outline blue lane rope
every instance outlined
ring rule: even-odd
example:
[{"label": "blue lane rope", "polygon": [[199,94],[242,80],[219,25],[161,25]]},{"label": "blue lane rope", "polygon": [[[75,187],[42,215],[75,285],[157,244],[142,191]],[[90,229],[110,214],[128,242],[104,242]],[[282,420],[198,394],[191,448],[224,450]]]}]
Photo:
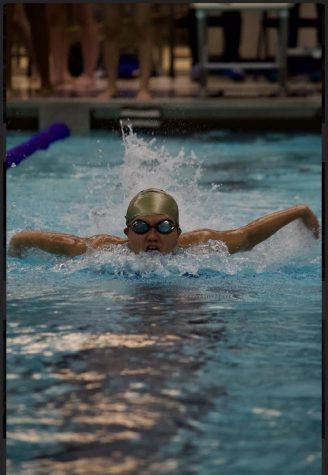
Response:
[{"label": "blue lane rope", "polygon": [[62,123],[54,123],[49,127],[40,131],[25,142],[13,148],[6,153],[5,161],[7,169],[13,166],[17,166],[20,162],[31,155],[36,151],[41,149],[43,150],[47,149],[52,142],[66,138],[70,135],[70,129],[66,124]]}]

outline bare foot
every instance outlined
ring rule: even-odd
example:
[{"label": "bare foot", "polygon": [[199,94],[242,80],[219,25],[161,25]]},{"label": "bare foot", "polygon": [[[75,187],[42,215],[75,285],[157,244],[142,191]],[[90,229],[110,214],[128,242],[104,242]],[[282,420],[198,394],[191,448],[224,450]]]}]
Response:
[{"label": "bare foot", "polygon": [[140,89],[135,99],[139,101],[146,101],[151,99],[151,95],[148,89]]},{"label": "bare foot", "polygon": [[74,84],[78,89],[89,90],[94,89],[95,87],[95,82],[93,78],[85,75],[86,74],[82,74],[82,75],[75,79]]},{"label": "bare foot", "polygon": [[117,90],[118,89],[109,87],[108,89],[99,95],[98,94],[98,98],[106,100],[107,99],[113,98],[117,93]]},{"label": "bare foot", "polygon": [[53,78],[52,83],[54,87],[58,87],[71,85],[73,83],[74,79],[69,73],[66,73],[65,75],[61,77],[57,77]]},{"label": "bare foot", "polygon": [[71,91],[73,86],[72,87],[72,83],[60,83],[53,86],[53,88],[54,90],[59,92],[59,91],[63,92],[64,91]]}]

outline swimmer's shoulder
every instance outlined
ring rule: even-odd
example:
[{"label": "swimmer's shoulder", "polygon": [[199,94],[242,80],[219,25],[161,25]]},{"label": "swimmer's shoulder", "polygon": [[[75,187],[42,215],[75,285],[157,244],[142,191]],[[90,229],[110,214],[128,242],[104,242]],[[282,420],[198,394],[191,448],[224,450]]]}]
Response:
[{"label": "swimmer's shoulder", "polygon": [[217,231],[213,231],[209,229],[199,229],[183,233],[179,236],[178,243],[180,247],[186,247],[190,246],[204,243],[212,239],[220,240],[224,236],[224,232]]},{"label": "swimmer's shoulder", "polygon": [[241,251],[246,249],[245,233],[243,233],[241,229],[238,229],[222,231],[207,229],[200,229],[180,234],[178,242],[179,247],[186,247],[199,244],[205,243],[211,240],[223,242],[227,247],[230,254]]},{"label": "swimmer's shoulder", "polygon": [[100,235],[96,235],[89,237],[84,238],[85,241],[87,245],[91,248],[98,249],[102,249],[108,247],[112,245],[122,245],[126,243],[127,243],[127,239],[122,238],[115,236],[104,234],[98,234]]}]

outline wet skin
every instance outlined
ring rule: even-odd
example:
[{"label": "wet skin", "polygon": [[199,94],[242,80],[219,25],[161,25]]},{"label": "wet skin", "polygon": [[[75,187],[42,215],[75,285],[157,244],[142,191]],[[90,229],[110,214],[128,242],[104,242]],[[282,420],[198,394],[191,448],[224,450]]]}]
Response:
[{"label": "wet skin", "polygon": [[[158,251],[165,254],[173,251],[176,247],[178,243],[178,239],[181,232],[180,228],[177,226],[170,234],[162,234],[154,228],[150,228],[148,232],[144,234],[136,234],[131,228],[127,227],[123,230],[128,238],[128,245],[129,249],[136,253],[151,251]],[[138,216],[138,220],[142,220],[152,226],[154,226],[165,219],[172,220],[167,214],[154,214],[150,215]]]}]

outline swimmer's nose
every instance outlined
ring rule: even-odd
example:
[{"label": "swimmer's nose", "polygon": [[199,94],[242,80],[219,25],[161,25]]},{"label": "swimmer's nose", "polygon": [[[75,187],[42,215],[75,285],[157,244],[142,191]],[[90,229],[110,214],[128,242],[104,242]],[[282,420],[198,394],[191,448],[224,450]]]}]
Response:
[{"label": "swimmer's nose", "polygon": [[158,239],[158,233],[155,228],[151,228],[147,234],[147,239],[151,241],[157,241]]}]

